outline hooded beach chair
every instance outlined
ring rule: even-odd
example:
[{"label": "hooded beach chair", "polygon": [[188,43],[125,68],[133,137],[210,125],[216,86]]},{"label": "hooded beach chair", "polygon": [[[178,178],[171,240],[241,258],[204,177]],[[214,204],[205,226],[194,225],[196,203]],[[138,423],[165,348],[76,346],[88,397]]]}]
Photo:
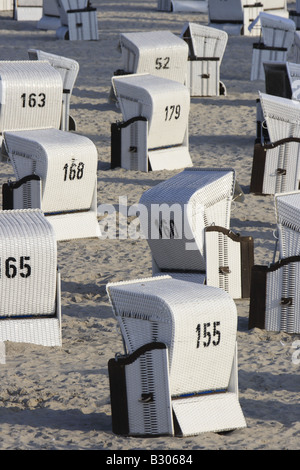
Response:
[{"label": "hooded beach chair", "polygon": [[2,354],[1,362],[5,364],[5,341],[28,343],[46,346],[61,346],[61,317],[60,294],[60,278],[57,268],[57,247],[55,235],[51,225],[41,210],[14,210],[12,211],[0,211],[1,276],[0,281],[1,300],[0,311],[0,342]]},{"label": "hooded beach chair", "polygon": [[60,73],[52,67],[48,61],[1,61],[0,66],[0,78],[2,85],[0,91],[1,108],[0,111],[0,143],[2,146],[2,153],[1,158],[6,159],[5,149],[2,144],[4,131],[33,129],[54,128],[59,129],[61,122],[63,95],[63,85]]},{"label": "hooded beach chair", "polygon": [[194,23],[185,23],[182,30],[181,35],[182,39],[188,44],[189,48],[187,83],[191,96],[217,96],[226,94],[226,89],[224,85],[220,80],[220,69],[223,57],[226,47],[228,39],[228,34],[224,31]]},{"label": "hooded beach chair", "polygon": [[45,30],[57,30],[61,25],[60,15],[59,12],[56,0],[43,0],[43,11],[42,18],[38,21],[37,26],[38,29]]},{"label": "hooded beach chair", "polygon": [[[278,239],[275,246],[273,262],[266,266],[254,266],[252,273],[249,320],[249,328],[256,327],[270,331],[283,331],[290,334],[300,334],[300,297],[299,293],[300,267],[300,190],[287,193],[279,193],[274,196]],[[277,250],[279,254],[279,260],[275,261]]]},{"label": "hooded beach chair", "polygon": [[249,297],[250,281],[250,275],[253,262],[253,242],[252,237],[239,237],[230,230],[230,218],[231,204],[235,196],[236,190],[235,172],[231,169],[195,168],[189,168],[146,191],[139,200],[140,212],[139,217],[142,231],[150,248],[152,257],[152,274],[156,276],[165,273],[177,279],[186,280],[200,284],[205,282],[209,285],[226,289],[234,298]]},{"label": "hooded beach chair", "polygon": [[119,323],[124,343],[125,355],[116,355],[108,364],[110,383],[113,430],[116,434],[139,436],[171,435],[182,436],[194,435],[204,432],[216,432],[246,427],[246,423],[238,400],[238,379],[236,349],[237,314],[235,305],[231,297],[220,289],[162,276],[158,278],[151,278],[108,284],[107,290],[114,314]]},{"label": "hooded beach chair", "polygon": [[42,18],[43,12],[43,0],[14,0],[14,19],[18,21],[38,21]]},{"label": "hooded beach chair", "polygon": [[60,129],[64,131],[72,130],[76,130],[76,125],[74,120],[70,115],[70,101],[73,89],[79,70],[79,66],[78,62],[72,59],[45,52],[40,50],[32,49],[28,49],[29,59],[33,60],[37,60],[48,61],[60,74],[62,78],[63,88],[62,113],[61,120]]},{"label": "hooded beach chair", "polygon": [[158,0],[157,5],[157,9],[160,11],[185,12],[192,12],[207,13],[207,0]]},{"label": "hooded beach chair", "polygon": [[259,104],[261,106],[263,118],[263,125],[267,134],[267,141],[258,141],[255,143],[250,187],[250,192],[261,194],[274,194],[280,192],[285,192],[299,189],[300,179],[300,156],[299,152],[300,148],[300,102],[295,100],[290,99],[264,93],[260,93]]},{"label": "hooded beach chair", "polygon": [[287,59],[288,53],[294,41],[295,24],[291,19],[263,12],[259,14],[257,20],[261,22],[262,36],[262,41],[253,44],[252,55],[252,60],[250,80],[264,80],[265,77],[264,72],[263,63],[269,61],[285,62]]},{"label": "hooded beach chair", "polygon": [[3,204],[5,209],[34,208],[39,208],[43,210],[47,218],[53,226],[57,240],[67,240],[77,238],[91,238],[100,236],[100,229],[97,220],[97,187],[96,183],[97,175],[97,149],[90,139],[76,134],[55,129],[40,129],[28,131],[5,132],[5,146],[14,170],[16,182],[10,181],[3,186]]},{"label": "hooded beach chair", "polygon": [[113,87],[123,118],[122,122],[113,123],[111,127],[111,167],[121,167],[131,170],[144,171],[166,169],[170,170],[192,166],[188,145],[188,119],[190,107],[190,98],[189,91],[186,86],[176,81],[163,78],[149,74],[133,74],[112,78]]},{"label": "hooded beach chair", "polygon": [[89,0],[56,0],[60,18],[61,26],[56,31],[56,36],[58,39],[75,40],[99,40],[97,13],[97,9],[91,6]]},{"label": "hooded beach chair", "polygon": [[120,42],[122,66],[120,71],[124,74],[135,74],[146,73],[177,81],[183,84],[186,83],[187,72],[188,48],[187,44],[180,38],[171,32],[162,30],[164,31],[155,31],[124,33],[120,33]]}]

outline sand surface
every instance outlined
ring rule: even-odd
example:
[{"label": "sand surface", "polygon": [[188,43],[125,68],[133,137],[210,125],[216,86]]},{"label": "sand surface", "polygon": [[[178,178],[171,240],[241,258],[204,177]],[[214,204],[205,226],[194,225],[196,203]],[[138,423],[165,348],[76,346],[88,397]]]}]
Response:
[{"label": "sand surface", "polygon": [[[206,450],[300,449],[300,365],[292,362],[293,342],[300,337],[283,333],[271,333],[258,329],[248,330],[249,299],[236,301],[238,312],[238,358],[240,402],[248,427],[226,435],[209,433],[183,438],[169,437],[147,438],[120,437],[112,434],[110,399],[107,363],[118,351],[123,352],[121,338],[106,292],[106,283],[151,276],[151,255],[146,240],[116,239],[78,240],[58,243],[58,262],[61,274],[62,330],[62,347],[49,348],[25,344],[7,344],[7,363],[1,366],[0,411],[0,449],[129,450]],[[98,204],[112,204],[118,207],[120,196],[126,198],[128,206],[138,202],[144,191],[180,171],[137,172],[110,168],[110,124],[122,118],[120,112],[108,99],[112,74],[122,66],[118,45],[119,32],[167,30],[179,35],[185,22],[192,21],[207,25],[207,14],[158,12],[154,1],[94,0],[92,4],[98,8],[99,41],[66,41],[56,39],[54,31],[38,31],[35,22],[16,22],[5,14],[0,17],[0,60],[28,60],[27,49],[34,48],[76,59],[79,63],[80,69],[71,100],[71,113],[77,124],[77,132],[90,138],[98,149]],[[253,236],[255,243],[255,264],[266,264],[273,259],[275,219],[273,197],[249,194],[254,142],[256,131],[256,101],[259,90],[264,91],[264,82],[250,82],[252,45],[256,38],[230,36],[221,68],[221,78],[227,88],[227,95],[213,98],[192,98],[189,127],[190,154],[195,167],[233,167],[245,195],[244,203],[234,203],[230,227],[243,235]],[[0,169],[1,184],[14,176],[11,165],[3,162]]]}]

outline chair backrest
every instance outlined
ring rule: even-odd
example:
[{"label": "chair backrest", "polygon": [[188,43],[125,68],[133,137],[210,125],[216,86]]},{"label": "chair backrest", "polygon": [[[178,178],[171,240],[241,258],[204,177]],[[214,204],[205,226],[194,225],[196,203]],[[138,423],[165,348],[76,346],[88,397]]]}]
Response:
[{"label": "chair backrest", "polygon": [[57,7],[60,17],[62,25],[64,25],[68,26],[68,16],[67,12],[70,10],[75,10],[82,9],[86,8],[88,4],[88,0],[56,0]]},{"label": "chair backrest", "polygon": [[288,18],[277,15],[270,14],[262,11],[259,15],[261,26],[264,45],[271,47],[285,48],[289,50],[293,43],[294,39],[294,34],[296,30],[296,26],[294,21]]},{"label": "chair backrest", "polygon": [[61,131],[56,129],[45,129],[41,130],[5,132],[5,143],[8,154],[12,163],[17,180],[29,175],[35,174],[42,179],[42,208],[45,213],[67,212],[90,209],[94,192],[97,169],[97,150],[92,141],[86,137],[78,135],[74,133]]},{"label": "chair backrest", "polygon": [[185,83],[187,71],[188,47],[186,43],[180,38],[169,31],[151,31],[149,32],[127,33],[120,34],[120,43],[122,54],[123,68],[126,73],[136,73],[134,74],[147,73],[158,76],[164,78],[175,80],[181,83]]},{"label": "chair backrest", "polygon": [[241,0],[227,0],[225,3],[224,0],[208,0],[208,9],[209,19],[211,23],[226,22],[226,21],[231,22],[238,22],[243,23],[243,11],[242,4]]},{"label": "chair backrest", "polygon": [[185,23],[180,36],[189,44],[189,55],[193,57],[204,58],[216,58],[222,61],[228,39],[228,34],[224,31],[214,28],[194,23]]},{"label": "chair backrest", "polygon": [[168,276],[117,283],[107,284],[107,290],[114,314],[120,325],[125,345],[129,353],[133,352],[145,344],[155,341],[164,343],[169,348],[169,376],[171,396],[179,396],[183,394],[210,390],[227,389],[232,366],[236,339],[237,317],[235,304],[231,297],[221,289],[174,279]]},{"label": "chair backrest", "polygon": [[1,295],[0,316],[4,318],[38,316],[49,316],[54,314],[56,310],[57,264],[57,249],[55,236],[51,225],[40,210],[14,210],[0,212],[0,250],[1,270],[0,289]]},{"label": "chair backrest", "polygon": [[259,93],[261,106],[262,106],[263,114],[267,125],[270,141],[273,143],[285,138],[294,137],[300,138],[300,102],[285,98],[271,95],[263,93]]},{"label": "chair backrest", "polygon": [[52,128],[59,128],[61,119],[62,97],[63,88],[61,76],[47,61],[31,61],[1,61],[0,66],[0,82],[1,80],[0,95],[1,106],[0,115],[0,133],[13,130]]},{"label": "chair backrest", "polygon": [[205,271],[206,267],[205,260],[205,227],[214,224],[229,229],[231,202],[234,194],[235,178],[234,169],[213,169],[189,168],[150,189],[143,194],[139,201],[141,206],[140,217],[141,227],[149,245],[155,262],[160,270],[171,271],[182,271],[193,272]]},{"label": "chair backrest", "polygon": [[148,120],[148,148],[153,149],[161,147],[173,146],[182,144],[186,137],[190,104],[190,96],[188,88],[182,84],[176,81],[163,78],[149,74],[134,74],[130,75],[113,77],[112,81],[115,93],[120,106],[124,121],[141,116]]}]

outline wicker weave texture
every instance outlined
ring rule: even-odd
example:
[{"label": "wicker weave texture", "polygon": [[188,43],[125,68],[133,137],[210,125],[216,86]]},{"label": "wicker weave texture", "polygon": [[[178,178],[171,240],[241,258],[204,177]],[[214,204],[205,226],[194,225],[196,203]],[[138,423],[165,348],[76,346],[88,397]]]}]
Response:
[{"label": "wicker weave texture", "polygon": [[299,142],[289,142],[272,148],[271,148],[266,151],[266,155],[264,176],[262,192],[264,194],[273,194],[296,190],[299,186],[300,178],[300,146]]},{"label": "wicker weave texture", "polygon": [[189,90],[182,83],[148,74],[138,74],[118,77],[113,77],[112,81],[118,101],[120,106],[124,121],[127,121],[138,116],[144,116],[148,121],[148,149],[171,146],[182,144],[185,138],[188,124],[188,120],[190,108],[190,97]]},{"label": "wicker weave texture", "polygon": [[186,79],[186,68],[188,56],[188,48],[187,44],[174,34],[169,31],[149,31],[151,32],[127,33],[120,34],[120,42],[122,53],[122,57],[123,67],[126,72],[134,74],[147,73],[168,79],[174,80],[184,84]]},{"label": "wicker weave texture", "polygon": [[299,217],[300,205],[300,192],[298,191],[286,193],[275,194],[274,198],[275,202],[275,210],[279,236],[279,243],[280,257],[283,258],[299,255],[300,253],[300,221]]},{"label": "wicker weave texture", "polygon": [[18,211],[0,211],[1,269],[2,274],[0,286],[1,296],[0,317],[44,315],[54,315],[56,306],[57,258],[56,241],[52,227],[40,210],[23,210]]},{"label": "wicker weave texture", "polygon": [[[147,214],[141,212],[140,219],[142,229],[145,234],[154,259],[160,269],[173,270],[196,270],[205,271],[205,237],[204,230],[206,226],[213,224],[228,228],[230,224],[230,212],[235,180],[235,172],[231,169],[209,169],[189,168],[148,190],[141,196],[140,203],[147,207]],[[170,226],[172,220],[174,225],[174,237],[170,237],[170,230],[165,232],[165,226]],[[158,228],[161,224],[162,236],[158,233]]]},{"label": "wicker weave texture", "polygon": [[47,213],[76,210],[86,210],[90,208],[94,191],[97,168],[97,149],[90,139],[80,135],[55,129],[43,129],[41,130],[5,132],[5,142],[10,159],[12,163],[17,180],[29,175],[36,174],[42,179],[42,210]]},{"label": "wicker weave texture", "polygon": [[264,12],[259,15],[260,19],[262,32],[264,44],[268,46],[285,48],[289,49],[293,43],[294,35],[296,28],[294,21],[288,18],[283,17],[278,15],[274,15]]},{"label": "wicker weave texture", "polygon": [[62,100],[62,80],[60,75],[48,62],[40,61],[35,62],[31,61],[2,61],[0,65],[0,77],[1,83],[0,98],[1,102],[0,125],[0,131],[49,128],[51,127],[59,129],[60,124]]},{"label": "wicker weave texture", "polygon": [[218,58],[220,62],[222,61],[228,40],[228,34],[224,31],[207,26],[189,22],[184,24],[181,34],[181,36],[190,46],[190,54],[191,54],[199,58]]},{"label": "wicker weave texture", "polygon": [[[170,390],[172,396],[228,387],[236,341],[237,314],[235,305],[231,297],[221,289],[173,279],[167,276],[107,285],[107,289],[112,305],[114,313],[119,322],[127,349],[132,352],[144,344],[155,341],[165,342],[169,350],[170,378]],[[216,333],[220,330],[220,336]],[[210,328],[210,339],[208,332]]]}]

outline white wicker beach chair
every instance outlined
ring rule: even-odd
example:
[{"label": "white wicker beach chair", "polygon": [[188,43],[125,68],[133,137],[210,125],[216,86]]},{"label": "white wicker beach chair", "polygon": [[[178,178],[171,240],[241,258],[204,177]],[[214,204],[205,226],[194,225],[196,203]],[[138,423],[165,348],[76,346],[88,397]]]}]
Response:
[{"label": "white wicker beach chair", "polygon": [[97,13],[97,9],[91,6],[90,2],[87,0],[56,0],[58,9],[60,16],[61,26],[56,31],[56,37],[60,39],[77,40],[99,40]]},{"label": "white wicker beach chair", "polygon": [[37,26],[38,29],[45,30],[57,30],[61,25],[60,15],[57,4],[56,0],[43,0],[43,13],[42,18],[38,21]]},{"label": "white wicker beach chair", "polygon": [[267,131],[267,140],[255,143],[250,189],[251,193],[274,194],[278,192],[285,192],[299,189],[300,175],[300,102],[293,100],[263,93],[260,93],[259,104],[261,106],[263,117],[263,124]]},{"label": "white wicker beach chair", "polygon": [[0,61],[0,78],[1,82],[0,97],[1,104],[0,115],[0,137],[2,142],[4,131],[51,128],[51,127],[59,129],[61,120],[62,97],[63,87],[61,76],[47,61],[26,61]]},{"label": "white wicker beach chair", "polygon": [[161,77],[177,81],[183,84],[186,83],[187,72],[188,48],[187,44],[180,38],[169,31],[150,31],[148,32],[126,33],[120,34],[120,43],[122,58],[122,70],[124,70],[124,74],[134,74],[147,73]]},{"label": "white wicker beach chair", "polygon": [[187,167],[192,165],[188,145],[188,120],[190,105],[190,95],[186,86],[176,81],[163,78],[149,74],[132,74],[112,78],[112,83],[123,117],[123,121],[112,124],[111,145],[111,161],[112,167],[120,166],[127,169],[144,171],[166,169],[175,169]]},{"label": "white wicker beach chair", "polygon": [[[53,228],[44,215],[40,210],[0,211],[1,269],[0,287],[1,295],[0,318],[0,337],[1,351],[5,352],[5,341],[31,343],[46,346],[61,346],[61,318],[60,295],[60,278],[57,268],[57,247]],[[5,353],[1,360],[5,363]]]},{"label": "white wicker beach chair", "polygon": [[223,289],[230,294],[233,299],[250,298],[251,275],[251,271],[254,264],[254,247],[253,238],[248,236],[242,236],[222,227],[214,226],[208,226],[205,230],[206,268],[206,285],[218,287]]},{"label": "white wicker beach chair", "polygon": [[291,19],[263,12],[258,17],[260,21],[262,30],[262,42],[254,43],[253,46],[251,71],[250,80],[264,80],[264,72],[263,63],[267,61],[274,61],[285,62],[287,59],[288,53],[294,41],[295,24]]},{"label": "white wicker beach chair", "polygon": [[153,270],[154,275],[160,272],[166,272],[173,277],[190,278],[195,278],[195,282],[203,283],[205,279],[206,264],[205,257],[205,227],[215,225],[229,229],[231,204],[233,199],[235,184],[235,173],[233,169],[192,168],[187,169],[146,191],[139,200],[139,204],[147,209],[141,212],[139,216],[141,227],[149,245],[154,263]]},{"label": "white wicker beach chair", "polygon": [[[119,416],[113,413],[113,419],[117,422],[114,428],[119,432],[131,435],[157,435],[162,433],[187,436],[205,432],[215,432],[246,427],[246,423],[238,399],[236,344],[237,314],[235,305],[231,297],[220,289],[174,279],[168,276],[157,278],[151,278],[112,284],[108,284],[107,289],[114,314],[120,325],[126,352],[125,360],[132,362],[127,369],[122,367],[123,387],[115,388],[113,405],[117,395],[124,397],[124,389],[127,390],[127,402]],[[147,353],[138,348],[154,348],[147,360],[143,360]],[[163,350],[161,343],[167,347],[167,351]],[[111,379],[111,388],[115,385]],[[126,418],[124,409],[128,410]],[[127,427],[123,425],[127,419]],[[116,367],[119,359],[117,355]]]},{"label": "white wicker beach chair", "polygon": [[[5,199],[10,202],[10,208],[7,202],[5,207],[14,209],[32,207],[40,200],[40,206],[35,206],[42,209],[54,228],[57,240],[66,240],[76,238],[100,237],[100,229],[97,220],[97,188],[96,184],[97,172],[97,151],[95,146],[88,138],[76,134],[55,129],[41,129],[43,130],[21,131],[9,132],[5,133],[5,145],[15,173],[16,183],[8,183],[7,193],[12,195]],[[36,181],[37,177],[41,181]]]},{"label": "white wicker beach chair", "polygon": [[208,6],[209,26],[221,29],[225,31],[229,34],[237,35],[241,34],[246,35],[256,36],[260,34],[260,24],[254,24],[250,31],[248,27],[257,17],[262,10],[263,12],[263,7],[262,2],[256,2],[252,0],[227,0],[225,4],[223,0],[208,0]]},{"label": "white wicker beach chair", "polygon": [[206,13],[208,8],[207,3],[209,2],[206,0],[158,0],[157,5],[157,9],[160,11],[184,12],[197,12]]},{"label": "white wicker beach chair", "polygon": [[259,328],[277,332],[282,331],[289,334],[300,334],[300,299],[298,286],[300,277],[300,256],[292,256],[281,259],[277,262],[273,263],[268,266],[254,266],[252,273],[249,319],[248,328]]},{"label": "white wicker beach chair", "polygon": [[76,125],[74,119],[70,115],[70,101],[73,89],[79,70],[79,66],[78,62],[72,59],[45,52],[40,50],[32,49],[28,49],[29,59],[33,60],[37,60],[48,61],[60,74],[62,78],[63,88],[62,114],[61,119],[60,129],[64,131],[72,130],[76,130]]},{"label": "white wicker beach chair", "polygon": [[217,96],[226,94],[226,90],[225,86],[220,80],[220,69],[223,57],[226,47],[228,39],[228,34],[224,31],[194,23],[185,23],[182,30],[181,35],[182,39],[188,44],[189,48],[187,83],[191,96]]},{"label": "white wicker beach chair", "polygon": [[18,21],[39,21],[43,14],[43,0],[14,0],[14,19]]}]

